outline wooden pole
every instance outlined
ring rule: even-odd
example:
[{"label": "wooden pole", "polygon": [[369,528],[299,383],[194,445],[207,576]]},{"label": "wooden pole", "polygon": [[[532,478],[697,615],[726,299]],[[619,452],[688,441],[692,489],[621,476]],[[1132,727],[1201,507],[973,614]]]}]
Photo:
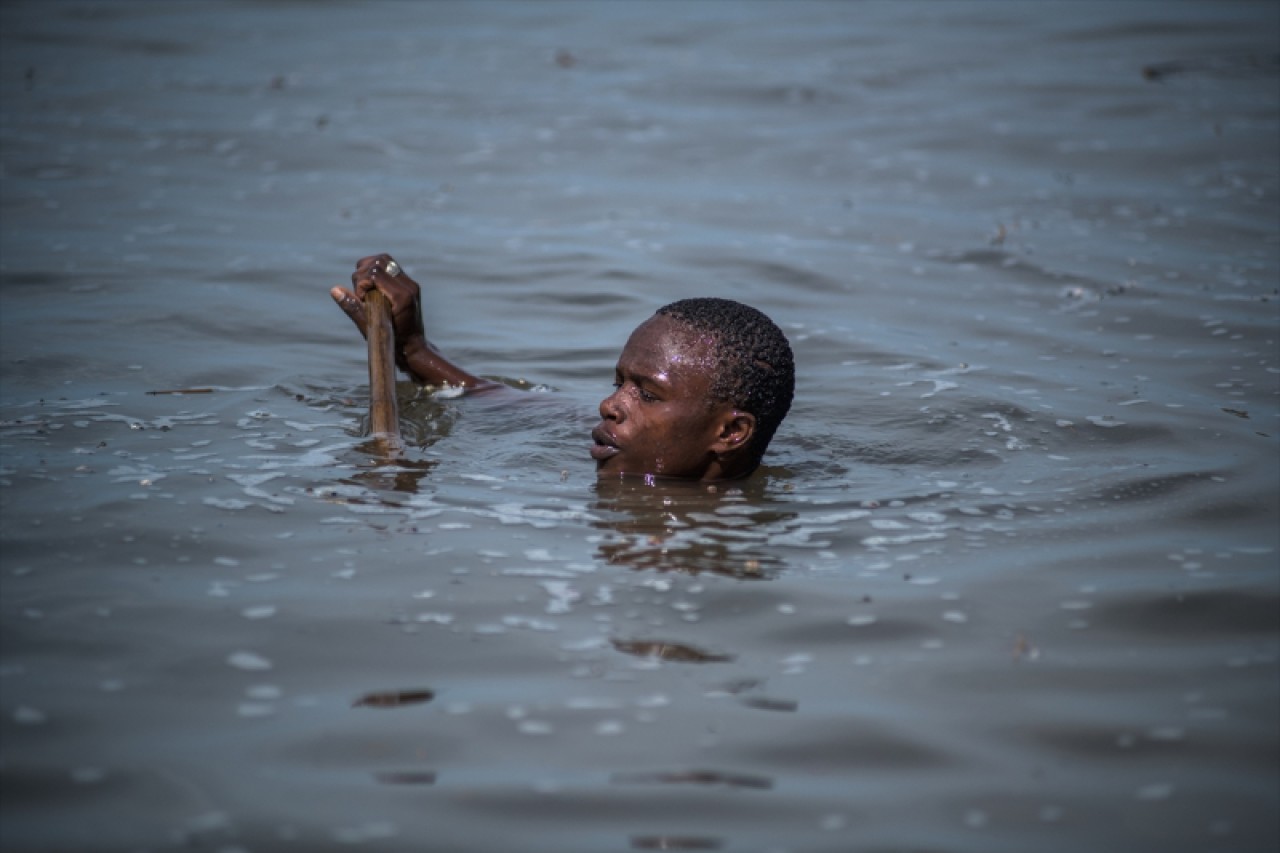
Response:
[{"label": "wooden pole", "polygon": [[396,369],[394,357],[394,331],[390,301],[380,292],[374,289],[365,296],[364,305],[367,322],[368,359],[370,383],[370,429],[372,437],[381,441],[388,451],[397,450],[401,447],[396,390]]}]

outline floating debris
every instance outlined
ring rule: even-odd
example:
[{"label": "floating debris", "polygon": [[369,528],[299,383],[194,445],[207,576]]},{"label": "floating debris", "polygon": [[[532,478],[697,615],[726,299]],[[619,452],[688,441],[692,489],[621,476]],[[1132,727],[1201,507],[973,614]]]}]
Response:
[{"label": "floating debris", "polygon": [[389,691],[374,692],[362,696],[353,703],[353,707],[364,707],[387,708],[426,703],[434,699],[434,692],[426,689],[419,689],[415,690]]},{"label": "floating debris", "polygon": [[1158,82],[1175,75],[1192,74],[1222,78],[1245,77],[1274,73],[1280,66],[1280,54],[1265,55],[1248,54],[1244,55],[1168,61],[1152,63],[1142,66],[1141,76],[1147,81]]},{"label": "floating debris", "polygon": [[771,789],[774,783],[770,777],[745,774],[727,773],[710,770],[692,770],[688,771],[617,773],[610,778],[614,784],[686,784],[720,786],[766,790]]},{"label": "floating debris", "polygon": [[712,837],[690,836],[636,836],[631,839],[631,848],[639,850],[717,850],[723,848],[723,843],[720,839]]},{"label": "floating debris", "polygon": [[618,651],[639,657],[689,663],[703,663],[728,662],[734,659],[733,655],[710,653],[689,645],[656,641],[624,641],[615,639],[610,642]]},{"label": "floating debris", "polygon": [[753,709],[777,712],[794,712],[798,710],[798,702],[791,700],[776,699],[761,697],[745,697],[740,700],[741,704]]},{"label": "floating debris", "polygon": [[433,771],[383,771],[374,774],[374,779],[381,784],[398,785],[435,785],[437,774]]},{"label": "floating debris", "polygon": [[1040,651],[1024,634],[1019,633],[1015,641],[1012,654],[1015,661],[1022,660],[1037,660],[1040,656]]},{"label": "floating debris", "polygon": [[762,684],[761,680],[752,678],[743,678],[729,681],[708,691],[706,695],[711,696],[737,695],[748,691],[754,689]]}]

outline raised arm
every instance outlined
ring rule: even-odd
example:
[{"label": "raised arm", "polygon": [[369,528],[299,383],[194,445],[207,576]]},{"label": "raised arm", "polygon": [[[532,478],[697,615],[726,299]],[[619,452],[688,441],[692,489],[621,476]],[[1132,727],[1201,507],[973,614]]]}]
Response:
[{"label": "raised arm", "polygon": [[363,335],[367,335],[367,324],[363,301],[366,294],[375,288],[383,293],[391,303],[394,321],[397,366],[421,383],[434,386],[452,386],[478,390],[504,387],[499,384],[476,376],[450,362],[426,339],[422,321],[419,285],[386,253],[360,259],[352,276],[354,291],[339,287],[332,288],[330,294],[334,301],[353,322]]}]

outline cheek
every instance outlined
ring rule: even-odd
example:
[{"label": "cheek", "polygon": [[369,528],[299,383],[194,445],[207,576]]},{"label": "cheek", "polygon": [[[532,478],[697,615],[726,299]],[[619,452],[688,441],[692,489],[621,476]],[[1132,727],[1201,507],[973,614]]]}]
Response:
[{"label": "cheek", "polygon": [[674,419],[664,424],[661,429],[655,432],[655,438],[671,455],[690,456],[700,456],[705,448],[707,436],[707,425],[705,421],[692,415],[678,419]]},{"label": "cheek", "polygon": [[634,450],[647,456],[669,453],[673,449],[679,446],[679,433],[673,430],[671,424],[660,419],[648,418],[633,412],[628,421],[632,429],[629,444]]}]

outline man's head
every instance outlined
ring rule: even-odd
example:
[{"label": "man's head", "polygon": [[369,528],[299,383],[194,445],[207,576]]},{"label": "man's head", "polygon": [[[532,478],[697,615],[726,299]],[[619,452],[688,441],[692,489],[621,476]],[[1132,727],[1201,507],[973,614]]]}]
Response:
[{"label": "man's head", "polygon": [[600,404],[602,420],[593,432],[593,453],[599,474],[631,473],[704,480],[738,478],[754,471],[791,404],[794,390],[794,361],[786,336],[763,313],[729,299],[701,298],[678,301],[662,308],[633,333],[617,363],[614,393]]}]

